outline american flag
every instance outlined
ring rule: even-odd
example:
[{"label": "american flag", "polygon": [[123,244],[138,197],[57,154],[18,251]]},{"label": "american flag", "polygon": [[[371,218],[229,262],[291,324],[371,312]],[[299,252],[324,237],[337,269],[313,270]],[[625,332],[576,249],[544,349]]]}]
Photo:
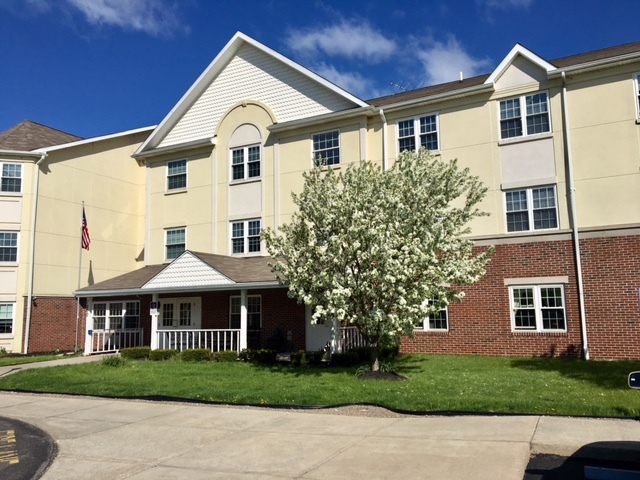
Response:
[{"label": "american flag", "polygon": [[90,237],[85,213],[83,206],[82,221],[82,238],[81,242],[83,250],[84,249],[89,250],[90,241]]}]

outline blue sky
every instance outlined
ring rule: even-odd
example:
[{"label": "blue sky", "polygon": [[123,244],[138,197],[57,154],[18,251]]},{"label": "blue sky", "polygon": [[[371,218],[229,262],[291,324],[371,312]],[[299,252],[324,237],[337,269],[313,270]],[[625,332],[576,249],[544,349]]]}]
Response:
[{"label": "blue sky", "polygon": [[26,118],[86,138],[158,124],[237,30],[241,31],[364,99],[457,79],[461,70],[465,77],[491,72],[516,43],[520,43],[547,60],[640,40],[637,20],[640,16],[640,0],[467,0],[353,1],[345,0],[299,1],[271,0],[253,1],[171,0],[0,0],[0,133]]}]

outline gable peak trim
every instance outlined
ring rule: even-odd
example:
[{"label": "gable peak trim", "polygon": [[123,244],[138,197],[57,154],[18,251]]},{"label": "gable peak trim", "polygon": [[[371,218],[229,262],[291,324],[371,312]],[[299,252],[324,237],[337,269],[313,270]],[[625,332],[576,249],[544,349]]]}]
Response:
[{"label": "gable peak trim", "polygon": [[556,67],[528,49],[520,44],[516,44],[507,55],[485,81],[484,84],[494,84],[514,61],[518,56],[522,56],[531,62],[537,65],[548,73],[549,73],[557,69]]}]

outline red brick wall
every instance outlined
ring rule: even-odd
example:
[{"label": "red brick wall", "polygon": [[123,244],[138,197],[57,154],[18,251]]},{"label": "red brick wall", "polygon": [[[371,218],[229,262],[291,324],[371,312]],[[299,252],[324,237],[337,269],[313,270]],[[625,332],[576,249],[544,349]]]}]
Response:
[{"label": "red brick wall", "polygon": [[[37,297],[32,304],[32,311],[29,338],[28,353],[38,353],[59,351],[64,352],[74,351],[75,346],[76,316],[77,300],[73,297]],[[84,342],[86,311],[84,307],[86,301],[82,299],[78,327],[78,345],[83,350]],[[25,297],[25,302],[23,322],[26,322],[27,300]]]}]

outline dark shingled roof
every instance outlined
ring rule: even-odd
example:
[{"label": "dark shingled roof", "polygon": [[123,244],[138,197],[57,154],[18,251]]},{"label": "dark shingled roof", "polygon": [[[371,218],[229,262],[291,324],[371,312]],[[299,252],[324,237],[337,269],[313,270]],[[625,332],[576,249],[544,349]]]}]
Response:
[{"label": "dark shingled roof", "polygon": [[[368,100],[367,103],[377,107],[381,107],[418,99],[425,98],[445,93],[452,93],[476,86],[482,85],[490,75],[486,74],[458,81],[455,81],[426,87],[396,94]],[[640,42],[636,42],[627,44],[561,58],[548,62],[560,69],[606,59],[612,59],[629,54],[640,53]]]},{"label": "dark shingled roof", "polygon": [[[189,252],[236,283],[276,282],[276,277],[268,264],[273,260],[269,257],[234,257],[196,252]],[[78,290],[79,293],[119,290],[139,289],[166,268],[168,264],[159,264],[145,267]]]},{"label": "dark shingled roof", "polygon": [[0,134],[0,149],[6,150],[25,151],[30,151],[35,149],[58,145],[72,142],[82,140],[82,138],[29,120],[24,121]]}]

